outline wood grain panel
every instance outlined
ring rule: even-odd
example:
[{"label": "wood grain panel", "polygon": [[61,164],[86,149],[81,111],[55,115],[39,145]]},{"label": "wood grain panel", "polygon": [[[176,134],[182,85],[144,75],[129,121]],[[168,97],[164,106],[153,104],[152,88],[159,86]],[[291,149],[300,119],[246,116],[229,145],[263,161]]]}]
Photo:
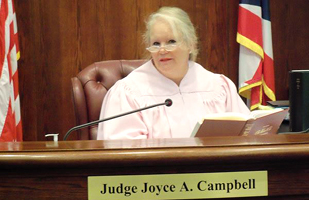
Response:
[{"label": "wood grain panel", "polygon": [[[74,76],[85,67],[96,61],[118,59],[137,59],[144,58],[147,53],[142,40],[142,35],[145,30],[145,19],[148,15],[162,6],[177,6],[187,11],[196,27],[200,42],[199,46],[200,52],[197,61],[211,71],[224,74],[230,78],[237,84],[238,78],[238,60],[239,46],[236,42],[238,7],[238,0],[120,0],[53,0],[35,0],[21,1],[15,0],[15,7],[18,25],[21,55],[19,64],[21,111],[24,135],[24,140],[45,140],[44,133],[60,133],[60,139],[75,123],[73,108],[71,98],[71,87],[70,78]],[[288,71],[292,69],[308,69],[309,61],[308,55],[309,51],[308,39],[309,31],[307,24],[309,17],[309,1],[305,0],[290,1],[286,0],[272,0],[271,5],[271,11],[276,78],[277,99],[288,99]],[[73,133],[70,139],[75,139]]]},{"label": "wood grain panel", "polygon": [[273,37],[274,59],[276,77],[276,94],[278,99],[288,99],[288,72],[293,69],[309,69],[309,30],[308,26],[309,12],[308,13],[309,6],[309,2],[305,0],[290,1],[288,0],[276,0],[274,1],[270,1],[271,16]]},{"label": "wood grain panel", "polygon": [[238,199],[308,199],[309,191],[308,177],[309,173],[308,167],[309,161],[309,134],[286,134],[284,135],[276,135],[252,137],[234,137],[186,138],[140,140],[80,141],[40,142],[6,143],[0,143],[0,200],[28,199],[31,193],[31,199],[36,200],[72,199],[77,200],[87,198],[87,176],[125,175],[173,174],[196,173],[255,171],[267,171],[268,196],[253,198],[234,198]]},{"label": "wood grain panel", "polygon": [[227,73],[229,78],[237,85],[238,85],[238,72],[239,52],[239,45],[236,41],[237,27],[238,21],[238,17],[234,17],[239,15],[238,14],[238,5],[239,1],[237,0],[230,0],[227,6],[228,17],[227,26],[228,33],[227,50]]}]

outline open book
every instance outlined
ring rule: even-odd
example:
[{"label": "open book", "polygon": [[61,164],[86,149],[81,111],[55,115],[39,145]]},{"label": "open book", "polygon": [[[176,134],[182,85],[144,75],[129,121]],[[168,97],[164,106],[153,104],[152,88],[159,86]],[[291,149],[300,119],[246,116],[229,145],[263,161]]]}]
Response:
[{"label": "open book", "polygon": [[230,112],[207,115],[200,121],[196,125],[190,137],[197,137],[220,136],[240,136],[257,135],[276,134],[283,120],[288,113],[288,109],[279,109],[265,110],[258,110],[252,111],[250,115],[245,115],[240,113],[236,113]]}]

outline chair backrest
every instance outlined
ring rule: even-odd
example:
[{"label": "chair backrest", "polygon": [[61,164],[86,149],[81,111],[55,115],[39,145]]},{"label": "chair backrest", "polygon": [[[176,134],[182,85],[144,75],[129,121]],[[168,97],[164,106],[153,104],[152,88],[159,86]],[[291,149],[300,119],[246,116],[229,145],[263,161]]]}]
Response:
[{"label": "chair backrest", "polygon": [[[90,65],[84,69],[75,77],[71,78],[72,86],[72,91],[74,110],[75,111],[76,125],[84,124],[90,122],[94,121],[99,119],[102,103],[105,96],[107,92],[115,83],[117,81],[125,77],[136,68],[140,66],[146,62],[146,60],[112,60],[108,61],[103,61],[94,63]],[[98,125],[91,126],[78,130],[78,140],[95,140],[97,136]]]}]

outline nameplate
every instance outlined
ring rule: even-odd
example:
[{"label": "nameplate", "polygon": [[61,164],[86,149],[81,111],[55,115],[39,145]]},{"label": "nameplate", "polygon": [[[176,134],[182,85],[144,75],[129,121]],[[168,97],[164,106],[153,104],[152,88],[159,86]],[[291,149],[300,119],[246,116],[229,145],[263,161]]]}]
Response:
[{"label": "nameplate", "polygon": [[163,199],[196,199],[239,197],[268,196],[268,188],[267,171],[250,171],[246,172],[235,172],[213,173],[171,174],[149,175],[136,175],[114,176],[88,176],[88,200],[118,200],[120,199],[137,200],[152,199],[150,200]]}]

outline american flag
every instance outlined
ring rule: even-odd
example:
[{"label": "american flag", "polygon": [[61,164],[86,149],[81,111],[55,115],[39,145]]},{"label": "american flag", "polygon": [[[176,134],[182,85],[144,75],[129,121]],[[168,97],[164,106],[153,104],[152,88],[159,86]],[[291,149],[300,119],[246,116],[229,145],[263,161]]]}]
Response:
[{"label": "american flag", "polygon": [[18,83],[18,77],[17,62],[20,56],[18,42],[16,17],[14,7],[12,0],[0,0],[0,141],[22,141],[22,128],[20,110],[20,105]]},{"label": "american flag", "polygon": [[237,37],[237,41],[240,45],[239,64],[239,91],[240,95],[250,100],[250,108],[254,109],[261,105],[265,105],[268,100],[276,101],[275,92],[274,65],[273,60],[272,38],[269,5],[269,0],[241,0],[239,4],[238,28]]}]

